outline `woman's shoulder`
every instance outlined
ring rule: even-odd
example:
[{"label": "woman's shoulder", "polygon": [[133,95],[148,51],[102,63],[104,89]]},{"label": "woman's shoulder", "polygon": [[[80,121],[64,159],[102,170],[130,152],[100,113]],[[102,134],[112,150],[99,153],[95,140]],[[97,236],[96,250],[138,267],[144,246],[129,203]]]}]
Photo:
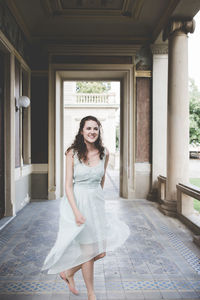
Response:
[{"label": "woman's shoulder", "polygon": [[65,152],[65,155],[69,157],[73,157],[75,153],[75,151],[72,147],[71,149],[67,149]]},{"label": "woman's shoulder", "polygon": [[104,146],[104,152],[106,156],[109,156],[109,152],[108,148]]}]

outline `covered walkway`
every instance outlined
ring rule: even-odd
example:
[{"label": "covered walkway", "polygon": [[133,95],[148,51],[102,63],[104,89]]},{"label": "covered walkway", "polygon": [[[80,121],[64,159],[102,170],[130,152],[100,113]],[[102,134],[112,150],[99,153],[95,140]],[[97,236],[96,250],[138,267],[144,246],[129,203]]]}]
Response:
[{"label": "covered walkway", "polygon": [[[96,262],[94,269],[95,288],[98,300],[119,299],[200,299],[200,250],[192,241],[192,233],[177,219],[165,216],[156,208],[158,204],[144,199],[123,199],[118,197],[118,182],[116,172],[109,170],[106,180],[105,189],[106,204],[108,211],[117,213],[120,218],[127,222],[131,229],[131,235],[123,247],[114,252],[109,252],[106,257]],[[9,224],[0,231],[0,300],[14,299],[19,300],[29,299],[56,300],[87,299],[86,291],[80,270],[75,276],[76,284],[81,296],[75,296],[69,292],[67,285],[60,279],[59,275],[48,275],[40,272],[41,266],[47,253],[53,244],[56,237],[58,227],[59,205],[60,200],[40,201],[39,200],[26,205]]]}]

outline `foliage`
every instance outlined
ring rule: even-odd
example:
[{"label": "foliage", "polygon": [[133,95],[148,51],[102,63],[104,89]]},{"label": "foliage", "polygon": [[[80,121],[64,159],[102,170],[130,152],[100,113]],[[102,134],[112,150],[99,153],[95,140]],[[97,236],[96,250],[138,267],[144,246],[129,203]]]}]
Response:
[{"label": "foliage", "polygon": [[[190,178],[190,183],[200,188],[200,178]],[[200,214],[200,201],[198,200],[193,198],[193,203],[194,209],[198,211]]]},{"label": "foliage", "polygon": [[119,131],[120,129],[118,125],[116,128],[116,151],[119,151],[120,146],[119,143],[120,142],[119,139],[120,132]]},{"label": "foliage", "polygon": [[190,115],[190,144],[200,144],[200,92],[193,79],[190,79],[189,82],[189,97],[190,101],[189,105]]},{"label": "foliage", "polygon": [[76,82],[76,92],[79,93],[104,93],[108,92],[111,88],[111,86],[110,82],[96,81],[98,82],[90,81],[79,81],[81,82]]}]

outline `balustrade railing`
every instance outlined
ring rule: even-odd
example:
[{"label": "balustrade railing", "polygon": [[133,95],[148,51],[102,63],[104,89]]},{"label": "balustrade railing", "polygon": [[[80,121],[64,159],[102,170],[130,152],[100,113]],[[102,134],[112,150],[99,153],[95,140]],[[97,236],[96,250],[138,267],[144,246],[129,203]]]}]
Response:
[{"label": "balustrade railing", "polygon": [[116,102],[115,93],[102,94],[96,93],[78,93],[74,94],[69,94],[65,95],[65,103],[76,104],[116,104]]},{"label": "balustrade railing", "polygon": [[[197,187],[193,185],[186,185],[180,183],[176,185],[177,193],[177,217],[193,231],[196,235],[192,236],[195,243],[199,246],[200,246],[200,215],[195,210],[193,206],[193,203],[194,199],[200,201],[200,188]],[[164,205],[166,198],[166,182],[167,178],[163,176],[159,175],[158,178],[158,201],[160,205]]]},{"label": "balustrade railing", "polygon": [[158,178],[158,201],[160,204],[164,204],[163,203],[166,197],[166,177],[161,175],[159,175]]}]

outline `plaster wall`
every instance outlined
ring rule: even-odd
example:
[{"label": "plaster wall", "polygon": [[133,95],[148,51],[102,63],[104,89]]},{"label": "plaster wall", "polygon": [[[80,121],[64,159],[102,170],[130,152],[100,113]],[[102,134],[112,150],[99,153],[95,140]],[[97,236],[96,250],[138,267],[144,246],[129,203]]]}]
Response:
[{"label": "plaster wall", "polygon": [[147,162],[142,162],[144,163],[135,163],[135,183],[136,181],[135,198],[137,199],[147,199],[147,196],[149,192],[151,185],[151,164]]},{"label": "plaster wall", "polygon": [[29,201],[30,203],[31,193],[31,174],[27,174],[29,175],[21,177],[19,179],[15,181],[15,213],[16,213],[22,209]]},{"label": "plaster wall", "polygon": [[48,197],[48,174],[46,173],[47,174],[33,173],[35,174],[31,174],[31,199],[47,199]]}]

